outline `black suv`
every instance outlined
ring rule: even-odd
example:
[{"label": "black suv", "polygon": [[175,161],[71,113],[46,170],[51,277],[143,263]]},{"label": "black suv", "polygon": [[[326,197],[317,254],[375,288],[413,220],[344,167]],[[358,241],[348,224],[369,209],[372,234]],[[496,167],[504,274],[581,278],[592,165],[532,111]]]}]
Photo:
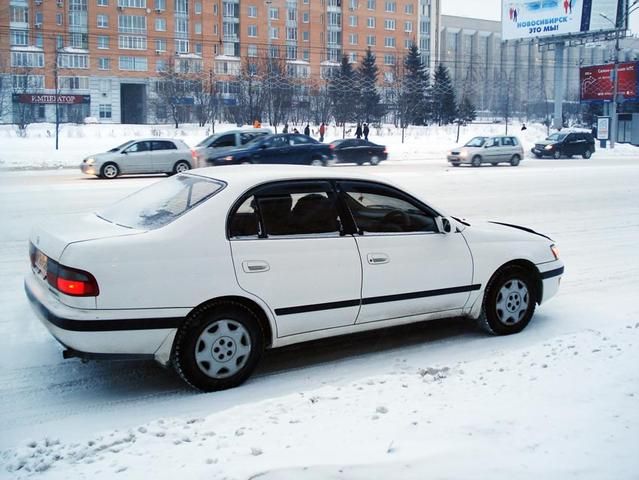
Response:
[{"label": "black suv", "polygon": [[538,158],[545,156],[549,156],[558,159],[564,156],[569,158],[576,155],[581,155],[584,159],[588,159],[595,151],[595,142],[591,133],[585,132],[558,132],[552,134],[544,141],[535,144],[531,151]]}]

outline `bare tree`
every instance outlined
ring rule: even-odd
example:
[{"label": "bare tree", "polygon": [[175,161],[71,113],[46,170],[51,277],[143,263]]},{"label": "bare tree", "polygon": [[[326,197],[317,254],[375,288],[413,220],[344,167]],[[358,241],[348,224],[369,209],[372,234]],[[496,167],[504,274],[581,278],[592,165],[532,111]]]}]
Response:
[{"label": "bare tree", "polygon": [[190,108],[194,101],[194,97],[195,93],[198,89],[198,83],[197,72],[183,72],[178,69],[174,57],[169,57],[166,63],[166,69],[158,74],[159,78],[156,84],[156,107],[166,107],[168,115],[174,124],[176,129],[179,128],[179,122],[187,120],[190,116]]},{"label": "bare tree", "polygon": [[266,96],[266,108],[269,122],[274,128],[276,132],[279,124],[284,123],[292,106],[293,85],[287,71],[287,65],[281,58],[269,58],[265,60],[261,60],[266,63],[265,92]]},{"label": "bare tree", "polygon": [[6,57],[0,57],[0,121],[10,114],[12,102],[12,83],[11,74]]},{"label": "bare tree", "polygon": [[197,74],[193,84],[193,92],[198,122],[199,126],[204,126],[210,122],[214,134],[215,128],[215,121],[220,109],[221,98],[217,88],[217,84],[212,69],[208,73],[204,72]]},{"label": "bare tree", "polygon": [[235,120],[237,124],[250,124],[255,120],[261,120],[266,104],[266,97],[263,85],[266,74],[264,66],[257,58],[251,57],[245,59],[240,69],[240,73],[238,79],[238,101],[237,106],[233,109]]}]

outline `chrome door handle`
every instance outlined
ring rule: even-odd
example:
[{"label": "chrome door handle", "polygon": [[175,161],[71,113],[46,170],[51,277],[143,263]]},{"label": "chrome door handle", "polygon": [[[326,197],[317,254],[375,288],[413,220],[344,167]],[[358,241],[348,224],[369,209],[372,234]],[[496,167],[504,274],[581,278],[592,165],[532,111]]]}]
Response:
[{"label": "chrome door handle", "polygon": [[390,262],[390,260],[389,256],[383,253],[371,253],[367,254],[367,260],[370,265],[373,265],[386,264]]},{"label": "chrome door handle", "polygon": [[268,263],[264,261],[243,261],[242,264],[243,271],[246,273],[255,273],[264,272],[270,270],[270,267]]}]

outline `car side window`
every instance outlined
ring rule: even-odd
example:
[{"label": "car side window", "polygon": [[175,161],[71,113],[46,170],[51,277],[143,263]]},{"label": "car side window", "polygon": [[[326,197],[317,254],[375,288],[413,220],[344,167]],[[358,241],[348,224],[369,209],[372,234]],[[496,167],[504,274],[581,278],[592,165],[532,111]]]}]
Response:
[{"label": "car side window", "polygon": [[235,135],[233,134],[228,134],[220,137],[211,144],[211,146],[216,148],[221,147],[231,147],[235,146]]},{"label": "car side window", "polygon": [[177,148],[174,143],[167,141],[152,141],[151,144],[151,148],[153,151],[164,150],[173,150],[177,149]]},{"label": "car side window", "polygon": [[147,151],[149,150],[149,142],[145,141],[140,141],[142,142],[137,142],[130,146],[126,151],[129,153],[137,153]]},{"label": "car side window", "polygon": [[255,138],[256,138],[256,135],[248,133],[241,133],[240,136],[240,143],[243,145],[249,142]]},{"label": "car side window", "polygon": [[277,136],[277,137],[272,138],[270,142],[266,143],[269,148],[278,148],[283,147],[288,145],[288,141],[286,137],[281,136]]},{"label": "car side window", "polygon": [[290,138],[290,144],[293,145],[302,145],[311,143],[311,139],[309,137],[301,135],[292,135]]},{"label": "car side window", "polygon": [[502,146],[515,146],[511,137],[502,137],[501,142],[502,140]]},{"label": "car side window", "polygon": [[251,237],[274,238],[282,236],[315,235],[339,236],[341,232],[341,222],[336,204],[336,198],[329,183],[325,182],[301,182],[274,185],[260,188],[242,202],[235,212],[231,214],[229,222],[229,234],[231,238]]},{"label": "car side window", "polygon": [[394,189],[382,185],[351,183],[342,183],[340,189],[343,193],[347,205],[352,215],[358,230],[361,234],[374,233],[401,233],[436,232],[435,213],[427,211],[407,197]]}]

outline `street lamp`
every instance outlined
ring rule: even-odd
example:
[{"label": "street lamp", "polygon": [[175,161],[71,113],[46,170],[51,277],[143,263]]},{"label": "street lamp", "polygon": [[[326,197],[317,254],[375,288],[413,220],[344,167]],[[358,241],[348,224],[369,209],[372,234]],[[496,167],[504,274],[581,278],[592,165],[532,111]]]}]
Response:
[{"label": "street lamp", "polygon": [[[617,135],[618,123],[617,109],[618,99],[618,83],[619,55],[620,29],[618,23],[613,21],[606,15],[602,13],[599,13],[600,16],[610,22],[615,28],[615,48],[613,74],[613,91],[610,134],[610,148],[614,149]],[[639,9],[639,0],[634,0],[631,5],[628,6],[626,12],[621,18],[621,24],[625,25],[629,15],[633,12]]]}]

